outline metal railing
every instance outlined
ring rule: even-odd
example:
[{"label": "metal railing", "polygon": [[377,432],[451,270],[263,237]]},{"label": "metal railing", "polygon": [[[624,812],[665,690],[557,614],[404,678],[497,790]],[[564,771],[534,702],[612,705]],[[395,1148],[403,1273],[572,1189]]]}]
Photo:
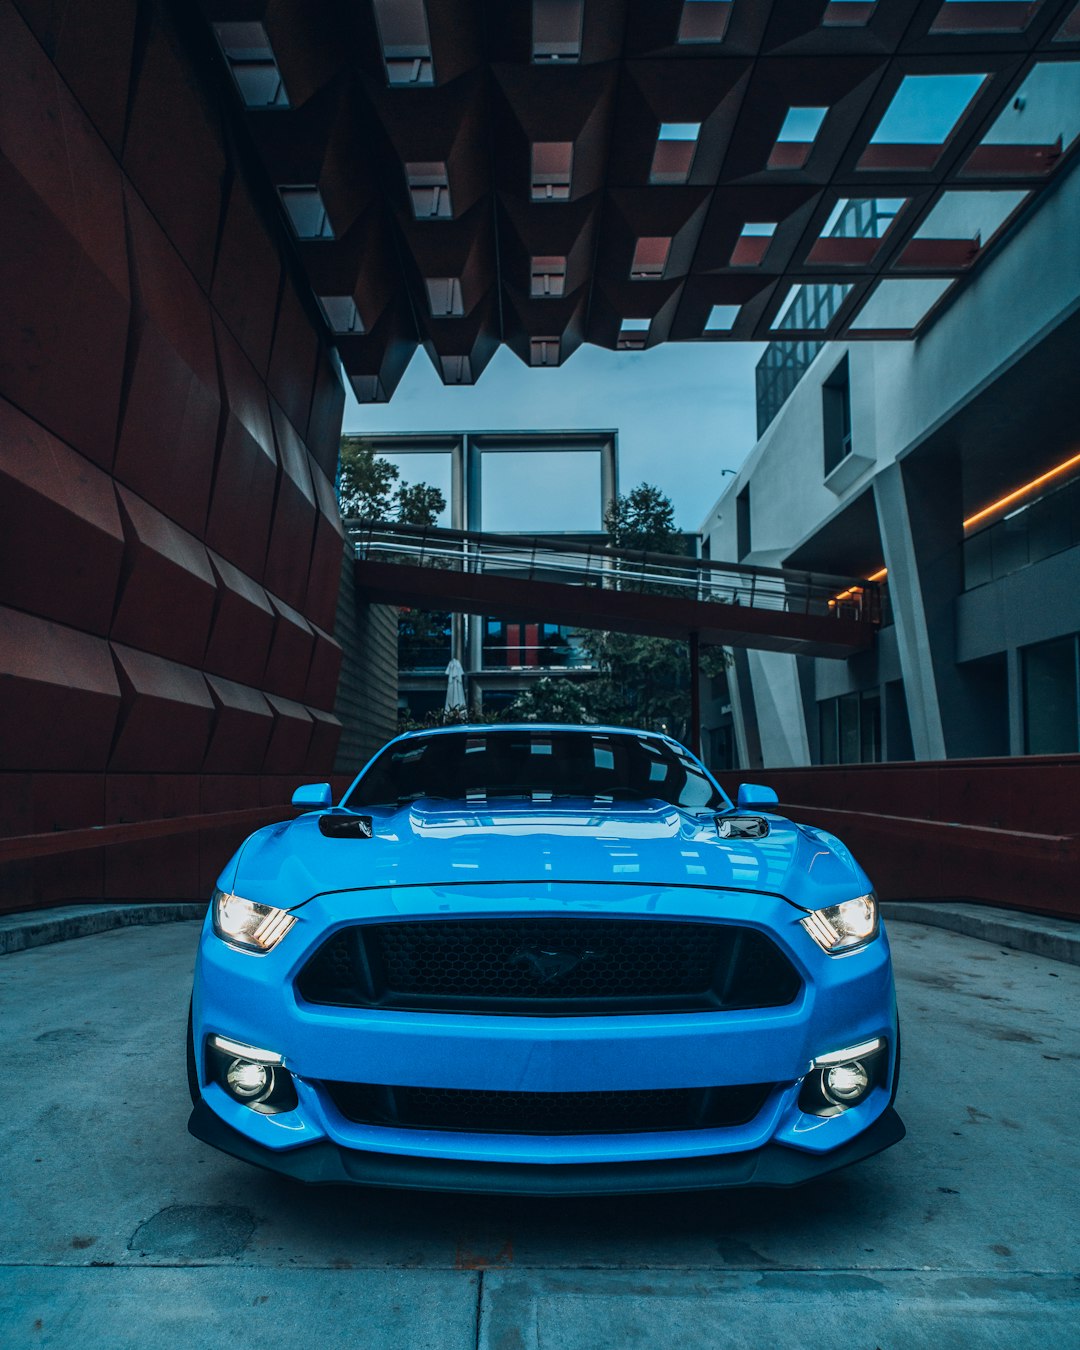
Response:
[{"label": "metal railing", "polygon": [[799,614],[842,617],[881,624],[881,587],[864,579],[797,570],[762,567],[685,556],[615,548],[605,543],[485,533],[377,522],[361,522],[348,528],[358,560],[514,578],[524,582],[542,582],[676,596],[683,599]]}]

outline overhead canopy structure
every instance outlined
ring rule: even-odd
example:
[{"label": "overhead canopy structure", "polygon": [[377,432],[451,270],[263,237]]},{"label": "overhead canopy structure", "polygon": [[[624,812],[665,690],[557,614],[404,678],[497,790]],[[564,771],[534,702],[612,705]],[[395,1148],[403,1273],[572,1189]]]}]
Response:
[{"label": "overhead canopy structure", "polygon": [[1033,198],[1060,172],[1080,135],[1080,6],[1067,0],[520,0],[200,0],[269,180],[359,399],[388,400],[418,343],[422,343],[447,384],[473,383],[502,341],[532,366],[556,366],[584,342],[636,350],[671,339],[700,341],[896,337],[915,334]]}]

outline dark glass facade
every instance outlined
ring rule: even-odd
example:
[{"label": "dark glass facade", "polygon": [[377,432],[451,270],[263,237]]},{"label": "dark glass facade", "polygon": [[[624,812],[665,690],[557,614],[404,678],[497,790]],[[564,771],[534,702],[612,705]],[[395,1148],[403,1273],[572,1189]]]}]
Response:
[{"label": "dark glass facade", "polygon": [[825,764],[864,763],[880,762],[881,758],[881,703],[879,691],[875,690],[855,692],[819,702],[820,763]]},{"label": "dark glass facade", "polygon": [[1080,543],[1080,476],[1052,492],[1018,508],[1008,515],[966,537],[963,546],[965,589],[971,589],[1010,574]]},{"label": "dark glass facade", "polygon": [[1031,754],[1060,754],[1080,751],[1080,636],[1072,635],[1022,649],[1025,752]]}]

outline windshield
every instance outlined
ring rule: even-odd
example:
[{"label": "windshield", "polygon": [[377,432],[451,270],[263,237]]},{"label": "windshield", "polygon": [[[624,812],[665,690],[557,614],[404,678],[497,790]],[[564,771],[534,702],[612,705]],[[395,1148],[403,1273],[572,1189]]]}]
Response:
[{"label": "windshield", "polygon": [[441,734],[411,738],[388,746],[353,788],[343,805],[350,807],[401,803],[425,797],[460,800],[500,797],[579,797],[621,799],[657,799],[690,809],[719,809],[728,803],[686,752],[663,741],[627,733],[527,730],[523,729]]}]

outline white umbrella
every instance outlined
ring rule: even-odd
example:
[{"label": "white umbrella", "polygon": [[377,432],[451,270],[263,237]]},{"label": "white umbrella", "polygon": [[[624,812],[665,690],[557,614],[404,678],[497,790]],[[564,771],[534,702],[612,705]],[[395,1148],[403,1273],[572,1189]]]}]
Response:
[{"label": "white umbrella", "polygon": [[448,678],[448,685],[444,708],[447,713],[466,707],[463,666],[457,658],[451,658],[445,672]]}]

